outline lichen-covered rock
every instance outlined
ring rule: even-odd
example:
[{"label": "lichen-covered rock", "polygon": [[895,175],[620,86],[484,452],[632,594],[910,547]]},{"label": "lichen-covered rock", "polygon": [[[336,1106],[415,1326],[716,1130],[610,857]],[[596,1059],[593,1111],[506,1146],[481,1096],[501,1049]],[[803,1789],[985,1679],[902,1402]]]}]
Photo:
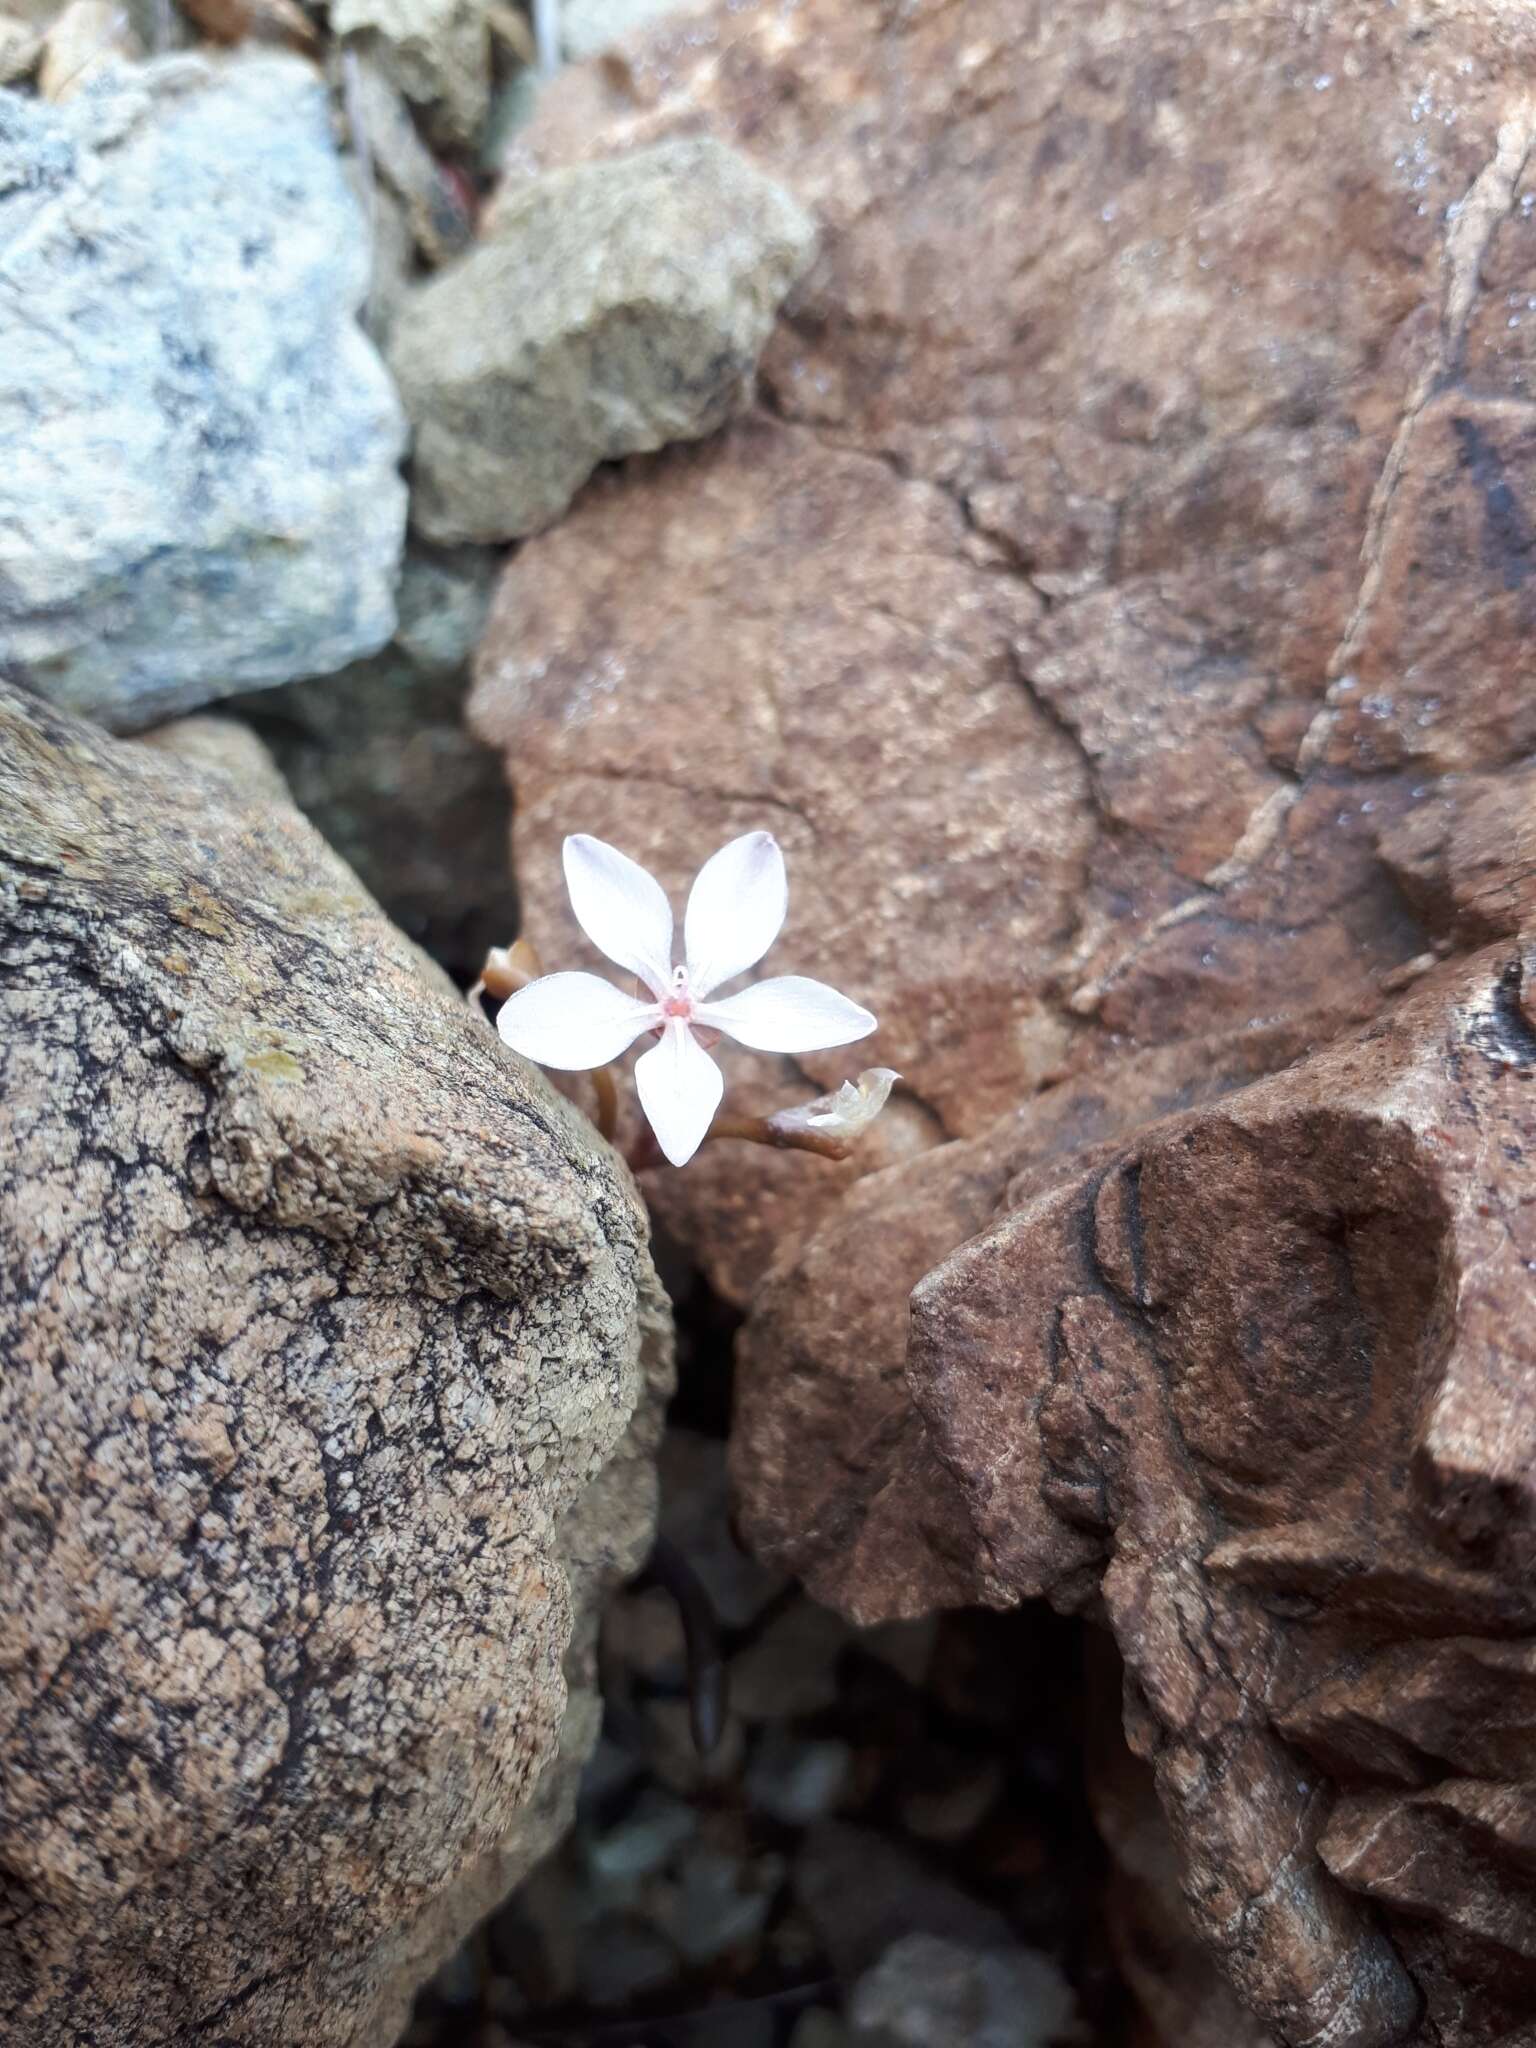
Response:
[{"label": "lichen-covered rock", "polygon": [[61,704],[127,730],[236,691],[332,670],[384,644],[394,626],[393,589],[405,524],[402,415],[383,365],[354,321],[369,275],[366,229],[335,154],[325,88],[299,58],[255,52],[214,61],[178,56],[140,68],[115,65],[59,106],[0,92],[0,531],[0,668]]},{"label": "lichen-covered rock", "polygon": [[471,254],[425,286],[398,312],[389,351],[414,430],[413,521],[427,537],[443,541],[507,539],[532,532],[556,519],[601,461],[710,434],[736,409],[782,299],[809,259],[815,241],[813,223],[788,193],[719,142],[678,140],[615,163],[578,167],[528,181],[502,197]]},{"label": "lichen-covered rock", "polygon": [[506,944],[516,928],[508,845],[509,798],[498,760],[466,730],[463,714],[470,655],[482,629],[496,559],[488,550],[426,550],[408,547],[398,594],[399,628],[387,649],[336,674],[230,699],[222,708],[250,723],[271,751],[299,806],[403,930],[466,984],[476,977],[489,947]]},{"label": "lichen-covered rock", "polygon": [[0,1360],[0,2033],[45,2048],[108,2037],[122,2048],[189,2048],[194,2041],[365,2048],[395,2037],[414,1986],[557,1832],[596,1719],[590,1674],[594,1598],[647,1544],[666,1332],[633,1185],[608,1149],[465,1009],[286,802],[254,742],[236,727],[196,721],[149,744],[114,743],[24,695],[0,693]]}]

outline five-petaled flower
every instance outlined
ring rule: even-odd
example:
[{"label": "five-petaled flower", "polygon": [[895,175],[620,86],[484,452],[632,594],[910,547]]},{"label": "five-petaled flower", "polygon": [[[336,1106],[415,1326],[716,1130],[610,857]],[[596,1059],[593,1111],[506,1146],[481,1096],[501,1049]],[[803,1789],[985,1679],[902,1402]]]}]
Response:
[{"label": "five-petaled flower", "polygon": [[702,1041],[723,1033],[758,1051],[800,1053],[853,1043],[876,1029],[876,1017],[824,983],[802,976],[772,977],[718,1001],[713,992],[757,963],[776,939],[787,910],[787,884],[782,853],[772,834],[758,830],[729,842],[707,861],[694,881],[684,917],[684,964],[673,966],[673,915],[664,891],[647,871],[618,850],[586,834],[567,836],[562,855],[575,918],[596,946],[650,990],[649,999],[625,994],[597,975],[573,970],[544,976],[511,995],[497,1015],[497,1029],[511,1049],[550,1068],[577,1071],[606,1065],[648,1030],[660,1040],[635,1062],[639,1099],[663,1153],[675,1166],[685,1164],[703,1140],[723,1094],[724,1078]]}]

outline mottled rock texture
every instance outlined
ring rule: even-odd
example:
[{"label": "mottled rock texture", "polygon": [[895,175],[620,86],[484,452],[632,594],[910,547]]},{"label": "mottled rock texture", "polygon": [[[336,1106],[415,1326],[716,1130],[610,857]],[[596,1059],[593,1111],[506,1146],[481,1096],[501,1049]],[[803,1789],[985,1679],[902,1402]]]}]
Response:
[{"label": "mottled rock texture", "polygon": [[560,15],[561,44],[568,57],[578,59],[591,56],[662,17],[672,18],[702,12],[708,0],[564,0]]},{"label": "mottled rock texture", "polygon": [[213,2042],[370,2048],[396,2038],[414,1985],[556,1835],[596,1721],[590,1673],[594,1600],[647,1544],[666,1341],[639,1202],[614,1156],[473,1018],[292,809],[255,743],[233,726],[193,721],[152,745],[115,743],[22,695],[0,693],[0,1834],[0,2035],[33,2048],[181,2048]]},{"label": "mottled rock texture", "polygon": [[1292,2048],[1525,2048],[1536,2003],[1526,1673],[1532,1642],[1531,1076],[1532,750],[1536,24],[1498,6],[1280,5],[744,4],[562,79],[515,152],[518,173],[703,127],[743,146],[822,218],[823,248],[762,358],[758,408],[714,443],[611,474],[508,567],[482,657],[473,715],[509,755],[528,927],[548,959],[577,958],[555,858],[562,830],[598,831],[681,885],[702,848],[766,822],[789,850],[793,901],[780,966],[823,974],[876,1009],[882,1031],[848,1055],[732,1063],[736,1100],[767,1108],[878,1058],[908,1076],[906,1110],[877,1129],[855,1187],[809,1160],[712,1148],[682,1176],[654,1175],[656,1206],[726,1291],[749,1303],[734,1450],[743,1530],[762,1555],[859,1619],[1040,1595],[1108,1622],[1127,1665],[1127,1724],[1170,1818],[1192,1920],[1261,2028]]},{"label": "mottled rock texture", "polygon": [[1127,1733],[1153,1766],[1183,1854],[1186,1898],[1241,1992],[1284,2041],[1475,2043],[1499,2038],[1530,2012],[1536,1893],[1526,1834],[1536,1789],[1528,1694],[1536,1625],[1530,1566],[1536,1520],[1536,1358],[1531,1355],[1536,1042],[1526,987],[1536,956],[1508,942],[1438,971],[1380,1020],[1272,1079],[1161,1124],[1055,1178],[928,1274],[913,1293],[905,1375],[934,1453],[955,1483],[990,1598],[1046,1593],[1057,1605],[1101,1608],[1125,1657]]},{"label": "mottled rock texture", "polygon": [[509,804],[499,761],[466,730],[463,714],[469,659],[484,622],[497,557],[486,549],[434,550],[409,546],[397,595],[398,629],[388,648],[337,673],[227,700],[222,709],[249,723],[271,751],[297,803],[397,925],[467,985],[476,978],[489,947],[506,944],[516,928],[508,845]]},{"label": "mottled rock texture", "polygon": [[58,107],[0,91],[0,567],[0,673],[125,730],[236,691],[335,669],[388,640],[405,515],[402,415],[382,363],[354,321],[369,273],[365,227],[336,155],[323,83],[299,58],[272,53],[109,67]]},{"label": "mottled rock texture", "polygon": [[339,0],[328,15],[331,31],[373,55],[390,81],[420,113],[432,138],[445,148],[472,149],[489,110],[491,78],[490,32],[480,0]]},{"label": "mottled rock texture", "polygon": [[502,194],[471,254],[405,302],[391,331],[390,356],[414,430],[412,520],[423,534],[438,541],[495,540],[530,534],[558,517],[599,462],[712,433],[738,406],[780,302],[811,256],[814,224],[790,195],[737,154],[709,138],[674,140],[615,164],[584,165],[530,179]]}]

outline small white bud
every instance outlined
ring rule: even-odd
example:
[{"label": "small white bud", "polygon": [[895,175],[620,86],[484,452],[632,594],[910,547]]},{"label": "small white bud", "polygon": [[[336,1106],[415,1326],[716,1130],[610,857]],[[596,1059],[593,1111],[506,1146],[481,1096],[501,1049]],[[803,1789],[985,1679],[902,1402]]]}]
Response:
[{"label": "small white bud", "polygon": [[902,1077],[894,1070],[882,1067],[865,1070],[855,1081],[844,1082],[838,1089],[803,1105],[777,1112],[767,1120],[770,1129],[782,1135],[805,1131],[848,1141],[859,1135],[883,1109],[894,1083]]}]

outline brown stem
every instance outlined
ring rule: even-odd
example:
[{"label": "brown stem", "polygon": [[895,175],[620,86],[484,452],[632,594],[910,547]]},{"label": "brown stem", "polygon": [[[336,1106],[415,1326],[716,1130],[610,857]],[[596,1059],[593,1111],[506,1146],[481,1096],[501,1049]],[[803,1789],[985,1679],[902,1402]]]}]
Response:
[{"label": "brown stem", "polygon": [[615,1140],[618,1124],[618,1096],[615,1075],[611,1066],[604,1065],[593,1070],[592,1076],[597,1098],[595,1123],[600,1135],[611,1144]]},{"label": "brown stem", "polygon": [[[721,1113],[716,1116],[705,1135],[703,1144],[715,1139],[734,1139],[763,1145],[773,1149],[805,1151],[833,1161],[844,1161],[852,1155],[852,1146],[847,1141],[807,1130],[786,1131],[774,1127],[769,1118]],[[638,1173],[666,1164],[665,1158],[648,1126],[644,1125],[625,1156],[631,1172]]]},{"label": "brown stem", "polygon": [[736,1139],[779,1149],[803,1150],[835,1161],[842,1161],[851,1156],[851,1147],[846,1141],[824,1134],[802,1129],[787,1131],[776,1127],[770,1118],[721,1113],[714,1118],[706,1134],[705,1142],[715,1139]]}]

